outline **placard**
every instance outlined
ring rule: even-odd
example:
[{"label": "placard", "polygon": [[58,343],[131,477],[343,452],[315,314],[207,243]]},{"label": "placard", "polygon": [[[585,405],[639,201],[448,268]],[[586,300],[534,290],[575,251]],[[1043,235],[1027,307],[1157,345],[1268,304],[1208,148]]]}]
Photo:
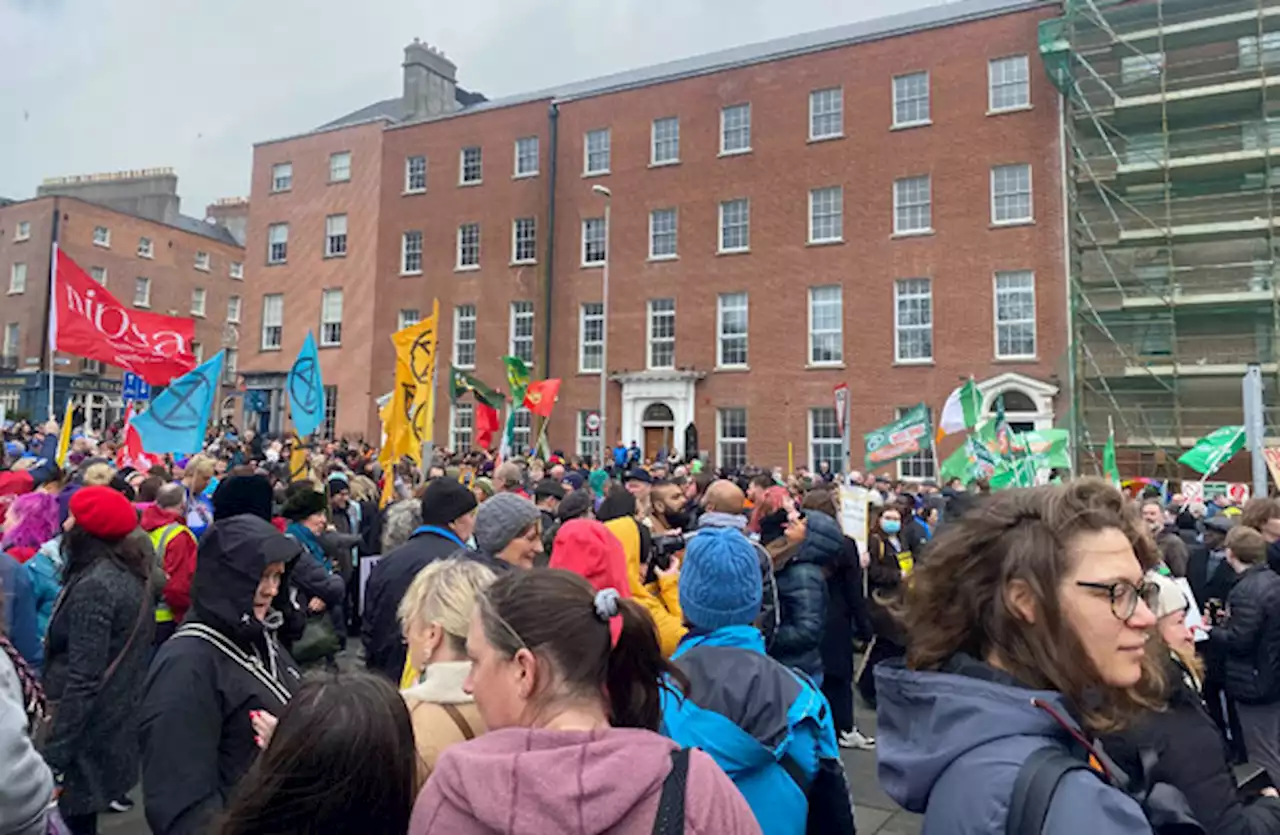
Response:
[{"label": "placard", "polygon": [[864,487],[839,487],[840,503],[840,521],[843,532],[857,543],[860,550],[864,555],[867,551],[869,491]]}]

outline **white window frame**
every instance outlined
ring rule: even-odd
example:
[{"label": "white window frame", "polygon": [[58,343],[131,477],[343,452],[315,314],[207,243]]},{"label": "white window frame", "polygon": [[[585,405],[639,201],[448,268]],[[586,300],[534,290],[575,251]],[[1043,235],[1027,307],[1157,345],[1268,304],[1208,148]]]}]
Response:
[{"label": "white window frame", "polygon": [[243,300],[241,296],[237,295],[232,295],[228,297],[226,318],[228,323],[235,324],[240,324],[242,315]]},{"label": "white window frame", "polygon": [[[809,120],[808,141],[813,142],[842,138],[844,134],[843,107],[843,89],[840,85],[812,90],[809,95]],[[821,132],[817,130],[819,120],[835,122],[834,128]]]},{"label": "white window frame", "polygon": [[[533,301],[517,300],[511,302],[509,308],[509,339],[508,354],[521,359],[528,367],[532,368],[534,364],[535,322],[535,311]],[[522,323],[526,323],[528,328],[528,334],[523,336],[520,332]],[[520,349],[520,345],[528,345],[523,354]]]},{"label": "white window frame", "polygon": [[28,268],[26,262],[14,262],[11,266],[8,290],[8,295],[19,295],[24,294],[27,286]]},{"label": "white window frame", "polygon": [[[932,221],[932,188],[931,175],[926,174],[916,176],[899,178],[894,181],[893,202],[893,235],[898,236],[928,235],[934,232]],[[914,202],[904,206],[902,192],[909,185],[923,180],[928,193],[928,200],[924,202]],[[901,223],[901,213],[924,205],[928,223],[922,227],[904,227]]]},{"label": "white window frame", "polygon": [[[932,279],[922,277],[894,280],[894,363],[900,365],[925,365],[934,363],[932,288]],[[904,341],[903,336],[908,333],[927,333],[929,350],[927,356],[904,356]],[[903,323],[904,302],[918,302],[924,300],[927,323]],[[925,292],[919,292],[922,286]]]},{"label": "white window frame", "polygon": [[273,164],[271,170],[271,193],[279,193],[291,191],[293,173],[292,162],[285,162]]},{"label": "white window frame", "polygon": [[0,349],[5,357],[11,357],[16,361],[21,352],[21,322],[6,322],[4,332],[4,342]]},{"label": "white window frame", "polygon": [[588,417],[596,410],[581,410],[578,412],[576,446],[579,457],[588,458],[599,466],[603,465],[603,453],[599,427],[593,431],[588,428],[587,423]]},{"label": "white window frame", "polygon": [[[838,284],[828,284],[808,288],[807,300],[808,330],[808,340],[807,367],[839,367],[844,364],[843,345],[843,286]],[[836,290],[836,324],[835,328],[824,328],[820,331],[815,330],[815,306],[818,302],[817,293],[826,290]],[[818,346],[818,337],[831,335],[835,333],[838,356],[834,359],[815,359],[815,353]],[[830,300],[824,299],[821,304],[830,304]]]},{"label": "white window frame", "polygon": [[[834,406],[810,407],[807,412],[808,453],[811,471],[817,472],[821,461],[826,460],[839,466],[832,466],[833,473],[843,471],[845,462],[840,461],[843,450],[843,439],[839,437],[839,423]],[[830,427],[835,429],[836,437],[829,437],[825,435],[819,439],[816,434],[817,418],[820,411],[825,419],[828,413],[831,415]],[[835,455],[819,455],[816,448],[818,444],[822,444],[826,447],[835,447]]]},{"label": "white window frame", "polygon": [[238,349],[234,347],[228,347],[224,349],[223,376],[222,381],[224,385],[236,385],[238,374]]},{"label": "white window frame", "polygon": [[[752,107],[750,102],[741,102],[736,104],[724,106],[720,111],[720,156],[730,156],[750,153],[752,149],[751,141],[752,119]],[[746,139],[746,145],[730,148],[726,141],[729,137],[728,117],[731,110],[736,114],[740,112],[745,114],[744,124],[732,127],[735,133],[745,131]]]},{"label": "white window frame", "polygon": [[344,297],[342,288],[330,288],[322,291],[320,324],[320,347],[337,347],[342,345],[342,325]]},{"label": "white window frame", "polygon": [[[993,315],[994,351],[996,359],[1005,360],[1036,360],[1038,349],[1038,329],[1036,317],[1037,300],[1036,295],[1036,279],[1035,272],[1031,270],[1009,270],[995,272],[993,279]],[[1029,277],[1032,309],[1030,318],[1013,319],[1002,323],[1000,316],[1000,297],[1003,292],[1009,295],[1027,292],[1027,288],[1006,288],[1002,291],[1000,281],[1002,277]],[[1032,351],[1028,353],[1001,353],[1000,327],[1024,327],[1029,325],[1031,330]]]},{"label": "white window frame", "polygon": [[[646,305],[646,370],[673,370],[676,366],[676,305],[673,296],[657,299],[649,299]],[[659,317],[670,320],[670,334],[659,337],[656,333],[656,324]],[[655,360],[656,349],[660,346],[670,349],[670,359],[668,363],[658,364]]]},{"label": "white window frame", "polygon": [[[426,155],[407,155],[405,162],[404,194],[418,194],[427,192],[428,162]],[[420,162],[422,171],[415,170]],[[415,184],[415,180],[420,177],[420,185]]]},{"label": "white window frame", "polygon": [[92,244],[104,248],[110,248],[110,228],[103,226],[94,226]]},{"label": "white window frame", "polygon": [[[423,258],[424,238],[422,230],[407,230],[401,233],[401,268],[400,272],[401,276],[412,275],[421,275],[423,271]],[[411,236],[415,236],[417,244],[416,251],[411,251],[409,245]],[[410,268],[408,259],[411,255],[417,258],[417,268]]]},{"label": "white window frame", "polygon": [[153,259],[154,255],[154,243],[152,239],[143,235],[139,240],[137,248],[137,257],[148,259]]},{"label": "white window frame", "polygon": [[90,277],[102,286],[106,287],[108,273],[106,267],[92,266],[89,269]]},{"label": "white window frame", "polygon": [[[458,402],[451,404],[450,417],[450,449],[455,452],[467,452],[471,450],[474,440],[474,404],[469,402]],[[465,436],[465,442],[461,441]]]},{"label": "white window frame", "polygon": [[[289,223],[275,223],[268,226],[268,247],[267,264],[272,265],[283,264],[287,263],[288,253]],[[276,258],[277,247],[279,247],[279,256]]]},{"label": "white window frame", "polygon": [[[749,295],[745,290],[737,292],[722,293],[717,296],[717,312],[716,369],[745,369],[749,367],[749,335],[750,309]],[[737,301],[741,300],[741,311],[743,319],[743,333],[728,334],[725,329],[727,313],[738,313]],[[741,362],[726,362],[726,342],[741,340],[743,358]],[[731,309],[727,304],[730,300],[735,304]]]},{"label": "white window frame", "polygon": [[[284,295],[280,293],[266,294],[263,297],[260,343],[260,351],[280,351],[283,341]],[[276,307],[275,314],[271,311]],[[274,340],[268,338],[274,335]]]},{"label": "white window frame", "polygon": [[397,330],[401,330],[421,321],[421,316],[420,309],[412,308],[414,309],[400,309],[398,312],[398,319]]},{"label": "white window frame", "polygon": [[[680,124],[678,116],[667,116],[654,119],[651,125],[651,156],[650,165],[655,167],[680,163]],[[659,130],[664,129],[674,126],[674,133],[669,136],[659,137]],[[668,155],[660,155],[660,150],[669,151]]]},{"label": "white window frame", "polygon": [[209,272],[211,260],[208,252],[204,251],[198,251],[195,253],[194,268],[203,272]]},{"label": "white window frame", "polygon": [[[481,184],[483,180],[483,153],[482,146],[467,146],[460,149],[459,158],[459,186],[471,186]],[[469,152],[474,152],[476,156],[476,162],[477,176],[473,179],[467,179],[467,157]]]},{"label": "white window frame", "polygon": [[[352,152],[348,151],[332,152],[329,157],[329,183],[349,182],[351,178]],[[345,169],[345,177],[343,174]]]},{"label": "white window frame", "polygon": [[517,454],[524,454],[532,451],[532,414],[528,408],[521,406],[515,410],[511,436],[513,448]]},{"label": "white window frame", "polygon": [[[649,245],[648,260],[655,261],[674,260],[678,258],[678,237],[679,215],[677,208],[659,208],[649,211]],[[658,252],[658,222],[660,213],[665,218],[669,216],[671,221],[671,230],[662,229],[662,233],[664,240],[669,236],[670,240],[670,252]]]},{"label": "white window frame", "polygon": [[326,216],[325,223],[325,258],[340,258],[346,256],[348,247],[348,214],[335,214]]},{"label": "white window frame", "polygon": [[[517,138],[514,142],[513,178],[524,178],[537,176],[540,172],[540,140],[537,135]],[[532,143],[533,156],[533,166],[529,169],[522,169],[522,143],[526,143],[524,150],[528,148],[527,143]]]},{"label": "white window frame", "polygon": [[[750,199],[744,197],[721,201],[718,208],[718,221],[717,250],[719,254],[745,253],[750,251]],[[735,228],[740,225],[745,229],[743,243],[739,246],[725,247],[726,219],[726,208],[732,206],[736,207],[739,203],[745,207],[744,222],[740,224],[734,223]]]},{"label": "white window frame", "polygon": [[244,266],[243,262],[237,261],[231,261],[229,264],[229,278],[236,280],[244,280]]},{"label": "white window frame", "polygon": [[[458,368],[470,370],[475,369],[477,340],[477,307],[474,303],[454,306],[454,319],[452,352],[453,364]],[[471,336],[467,339],[462,339],[463,323],[470,322]],[[470,360],[465,362],[462,357],[462,350],[463,346],[469,346]]]},{"label": "white window frame", "polygon": [[[892,82],[892,128],[897,129],[931,125],[931,77],[929,71],[923,70],[893,76]],[[914,118],[900,118],[900,111],[910,105],[918,106],[920,101],[923,101],[924,113],[922,117],[917,114]],[[924,93],[921,97],[917,91],[904,89],[905,85],[915,82],[921,78],[924,80]]]},{"label": "white window frame", "polygon": [[[730,468],[739,469],[748,463],[748,429],[747,408],[739,406],[716,408],[716,464],[718,468],[723,469]],[[726,434],[726,424],[733,421],[726,421],[729,412],[736,413],[731,417],[737,417],[737,413],[741,413],[741,436],[730,436]],[[735,462],[731,464],[727,462],[726,449],[729,445],[736,449],[740,446],[740,451],[735,451]]]},{"label": "white window frame", "polygon": [[[605,320],[602,302],[584,302],[579,307],[579,333],[578,372],[582,374],[597,374],[602,373],[603,363],[604,334]],[[586,366],[587,350],[587,345],[600,346],[600,353],[601,367],[593,368]],[[587,330],[588,320],[599,320],[601,338],[597,340],[587,341]],[[599,312],[589,312],[588,308],[599,308]]]},{"label": "white window frame", "polygon": [[[139,276],[135,278],[135,286],[133,300],[133,308],[149,309],[151,297],[151,279],[147,277]],[[140,288],[142,291],[141,295],[139,292]]]},{"label": "white window frame", "polygon": [[192,341],[190,344],[190,349],[196,364],[198,365],[202,363],[204,359],[203,350],[203,343],[196,341]]},{"label": "white window frame", "polygon": [[208,297],[207,290],[202,287],[193,287],[191,296],[190,313],[193,317],[205,318],[207,309],[207,301]]},{"label": "white window frame", "polygon": [[[455,271],[475,271],[480,269],[481,245],[481,231],[479,222],[467,222],[459,225],[456,233],[455,260]],[[474,241],[469,240],[474,232]]]},{"label": "white window frame", "polygon": [[[931,481],[937,478],[934,455],[932,450],[922,450],[913,455],[895,461],[898,481]],[[895,420],[900,419],[915,407],[895,407]]]},{"label": "white window frame", "polygon": [[[1030,58],[1027,54],[1005,56],[990,59],[988,63],[988,113],[993,114],[1012,112],[1030,109],[1031,104]],[[1016,101],[1006,104],[997,104],[997,94],[999,90],[1002,98],[1010,91],[1016,91],[1011,95]],[[1009,80],[1010,67],[1014,67],[1014,80]],[[1001,77],[997,81],[997,71]]]},{"label": "white window frame", "polygon": [[[1015,163],[1003,165],[993,166],[990,173],[991,224],[995,226],[1012,226],[1034,223],[1034,192],[1032,166],[1028,163]],[[1019,188],[1012,192],[997,193],[997,180],[1001,173],[1017,173],[1019,177],[1023,170],[1026,174],[1026,192]],[[1021,216],[1010,216],[1002,219],[998,217],[1001,201],[1005,201],[1006,206],[1011,202],[1020,200],[1025,192],[1026,202],[1026,214]]]},{"label": "white window frame", "polygon": [[[604,216],[592,218],[583,218],[581,229],[581,267],[596,267],[604,265],[608,259],[608,232]],[[599,244],[601,248],[601,255],[598,259],[588,260],[588,243],[597,243],[593,237],[589,241],[588,230],[597,228],[598,223],[599,235]]]},{"label": "white window frame", "polygon": [[29,221],[19,221],[16,223],[15,234],[13,240],[15,243],[29,240],[31,236],[31,225]]},{"label": "white window frame", "polygon": [[[601,176],[611,173],[611,128],[606,127],[589,130],[584,134],[583,157],[583,176]],[[592,148],[593,139],[598,142],[603,137],[603,147]],[[599,167],[599,158],[603,154],[603,167]],[[597,157],[597,165],[593,165],[592,155]]]},{"label": "white window frame", "polygon": [[[843,186],[829,186],[809,190],[808,198],[808,244],[843,243]],[[828,234],[821,237],[816,235],[820,220],[833,222],[834,226],[834,234]],[[820,218],[817,212],[820,203],[827,208],[826,200],[834,193],[835,199],[835,211],[826,211]]]},{"label": "white window frame", "polygon": [[[512,220],[512,235],[511,264],[516,265],[528,265],[537,263],[537,226],[536,217],[525,217]],[[529,238],[527,243],[531,244],[532,253],[522,257],[520,250],[521,240],[521,224],[529,224]]]}]

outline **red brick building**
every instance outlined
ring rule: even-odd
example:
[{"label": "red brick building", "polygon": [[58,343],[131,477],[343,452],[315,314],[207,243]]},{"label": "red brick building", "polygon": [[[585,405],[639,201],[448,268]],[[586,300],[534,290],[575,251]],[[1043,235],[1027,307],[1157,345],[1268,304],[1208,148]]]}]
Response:
[{"label": "red brick building", "polygon": [[[394,360],[387,334],[440,303],[442,354],[495,386],[502,382],[501,355],[516,353],[534,362],[534,376],[565,380],[548,434],[553,448],[586,452],[594,442],[587,417],[599,406],[602,322],[607,321],[607,437],[682,451],[689,423],[714,462],[782,465],[791,446],[797,465],[837,457],[839,445],[831,389],[842,381],[851,387],[854,466],[861,465],[860,436],[923,400],[936,410],[961,379],[975,375],[991,402],[1001,393],[1014,424],[1052,425],[1066,340],[1059,96],[1034,63],[1038,22],[1053,13],[1052,4],[1022,0],[968,0],[903,15],[716,53],[505,100],[486,101],[456,88],[452,63],[417,42],[406,50],[405,93],[299,137],[256,146],[248,261],[258,296],[247,308],[243,366],[251,385],[275,391],[276,412],[261,418],[279,425],[279,382],[307,332],[340,323],[341,345],[321,350],[325,380],[335,388],[337,433],[377,439],[376,397],[390,389]],[[435,437],[457,448],[470,443],[471,407],[448,408],[442,396]],[[270,265],[269,228],[288,224],[288,263]],[[325,227],[343,215],[343,254],[334,256]],[[931,475],[930,460],[902,462],[905,476]],[[607,311],[601,311],[604,262],[611,284]],[[533,427],[521,416],[517,443],[529,443]],[[335,154],[350,179],[334,181]]]},{"label": "red brick building", "polygon": [[[35,199],[0,203],[0,397],[8,413],[44,419],[48,411],[48,355],[47,328],[50,261],[55,230],[59,247],[125,305],[157,313],[194,318],[196,324],[193,348],[198,358],[207,358],[225,347],[228,351],[224,377],[227,395],[234,388],[238,333],[234,327],[247,297],[243,247],[226,226],[179,214],[175,174],[165,169],[47,180]],[[82,406],[89,425],[99,429],[121,414],[121,369],[57,352],[54,358],[55,412],[59,417],[69,396]],[[225,219],[247,216],[247,202],[221,201],[218,207]]]}]

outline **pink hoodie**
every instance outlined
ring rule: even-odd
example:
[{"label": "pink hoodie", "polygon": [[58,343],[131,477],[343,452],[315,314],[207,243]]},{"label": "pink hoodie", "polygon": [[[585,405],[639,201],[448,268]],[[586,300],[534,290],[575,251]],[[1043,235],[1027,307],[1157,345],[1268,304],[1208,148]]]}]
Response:
[{"label": "pink hoodie", "polygon": [[[646,730],[610,729],[593,732],[507,728],[487,733],[467,743],[450,746],[441,756],[430,779],[417,798],[408,835],[651,835],[662,785],[671,767],[670,753],[678,747],[671,740]],[[685,809],[686,835],[761,835],[759,826],[742,795],[709,756],[697,749],[691,753]]]}]

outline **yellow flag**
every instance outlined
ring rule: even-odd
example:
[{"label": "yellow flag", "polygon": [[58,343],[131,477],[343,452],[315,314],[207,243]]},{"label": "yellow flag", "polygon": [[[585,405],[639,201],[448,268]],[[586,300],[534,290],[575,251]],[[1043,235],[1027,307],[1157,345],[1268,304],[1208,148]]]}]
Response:
[{"label": "yellow flag", "polygon": [[[431,442],[434,416],[434,387],[433,383],[437,361],[439,306],[435,299],[432,315],[391,335],[397,354],[397,378],[401,373],[401,365],[407,370],[414,387],[413,399],[408,413],[411,423],[413,442],[420,448],[422,444]],[[420,457],[420,451],[415,457]]]},{"label": "yellow flag", "polygon": [[63,420],[60,432],[56,455],[58,466],[65,467],[71,439],[74,410],[72,399],[68,397]]},{"label": "yellow flag", "polygon": [[290,481],[305,480],[309,478],[309,471],[308,450],[299,438],[295,435],[290,456]]}]

